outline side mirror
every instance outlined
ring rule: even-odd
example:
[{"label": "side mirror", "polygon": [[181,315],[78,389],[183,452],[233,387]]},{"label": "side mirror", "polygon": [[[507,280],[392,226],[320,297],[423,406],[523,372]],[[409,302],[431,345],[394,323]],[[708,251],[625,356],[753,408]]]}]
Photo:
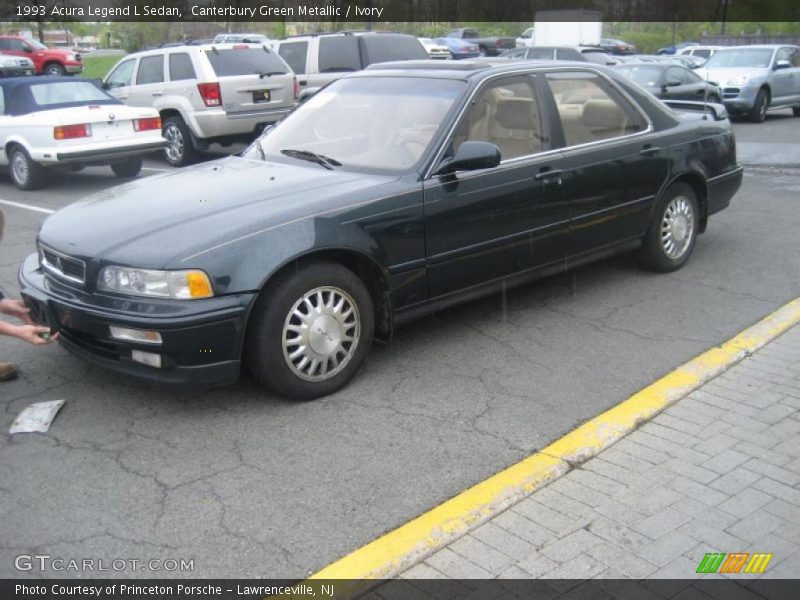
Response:
[{"label": "side mirror", "polygon": [[30,46],[26,44],[24,45],[23,46],[23,51],[27,53],[31,53],[33,52],[33,48]]},{"label": "side mirror", "polygon": [[774,69],[776,70],[788,68],[792,67],[790,61],[786,60],[780,60],[776,61]]},{"label": "side mirror", "polygon": [[501,155],[499,148],[495,145],[487,142],[479,141],[466,141],[460,145],[454,157],[445,160],[435,174],[440,175],[451,173],[458,171],[466,171],[483,169],[496,167],[500,163]]}]

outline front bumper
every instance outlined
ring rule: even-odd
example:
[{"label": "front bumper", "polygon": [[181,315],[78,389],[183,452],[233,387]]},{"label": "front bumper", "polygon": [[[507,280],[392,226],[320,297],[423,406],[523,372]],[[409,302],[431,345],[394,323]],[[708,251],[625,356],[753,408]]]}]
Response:
[{"label": "front bumper", "polygon": [[10,77],[25,76],[34,75],[35,72],[33,67],[23,67],[20,66],[16,67],[0,67],[0,76],[5,77]]},{"label": "front bumper", "polygon": [[[60,344],[69,351],[97,365],[153,382],[176,384],[190,384],[211,387],[231,384],[238,380],[241,364],[241,350],[248,308],[255,294],[241,294],[194,301],[161,300],[91,294],[46,277],[39,266],[38,256],[34,254],[26,259],[19,271],[21,294],[35,319],[60,332]],[[162,343],[157,345],[111,339],[109,329],[111,325],[140,329],[160,331]],[[132,361],[133,349],[160,354],[162,365],[159,369]]]},{"label": "front bumper", "polygon": [[66,65],[65,68],[66,72],[70,74],[78,74],[82,72],[83,70],[83,66],[82,64],[79,64],[75,65]]},{"label": "front bumper", "polygon": [[734,114],[750,111],[755,105],[757,94],[760,88],[756,85],[748,85],[741,87],[736,87],[728,86],[722,88],[723,98],[723,102],[729,113]]}]

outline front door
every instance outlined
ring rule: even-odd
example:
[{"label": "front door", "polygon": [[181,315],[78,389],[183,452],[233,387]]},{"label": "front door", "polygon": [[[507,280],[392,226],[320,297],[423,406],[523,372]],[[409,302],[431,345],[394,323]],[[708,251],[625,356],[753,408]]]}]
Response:
[{"label": "front door", "polygon": [[426,231],[426,249],[429,279],[429,298],[434,299],[496,281],[512,274],[564,261],[569,231],[569,206],[562,195],[559,175],[561,156],[552,150],[549,125],[533,75],[514,75],[489,80],[475,95],[449,141],[446,156],[452,156],[463,141],[486,141],[497,145],[501,153],[501,164],[495,168],[431,177],[424,184]]}]

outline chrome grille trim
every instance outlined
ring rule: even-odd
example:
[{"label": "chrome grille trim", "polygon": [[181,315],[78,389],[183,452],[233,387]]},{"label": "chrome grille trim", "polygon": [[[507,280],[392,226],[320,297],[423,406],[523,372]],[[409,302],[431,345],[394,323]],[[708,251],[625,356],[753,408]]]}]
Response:
[{"label": "chrome grille trim", "polygon": [[81,260],[67,255],[40,244],[39,249],[40,265],[49,273],[60,279],[81,285],[85,285],[86,267],[85,262]]}]

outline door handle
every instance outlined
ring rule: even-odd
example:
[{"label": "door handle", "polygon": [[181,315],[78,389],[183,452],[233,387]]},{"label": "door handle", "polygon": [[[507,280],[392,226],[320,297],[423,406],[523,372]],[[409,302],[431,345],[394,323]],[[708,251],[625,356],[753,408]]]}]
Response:
[{"label": "door handle", "polygon": [[116,97],[121,100],[128,99],[128,95],[126,94],[121,94]]},{"label": "door handle", "polygon": [[554,178],[558,178],[558,182],[560,183],[560,177],[564,174],[562,170],[555,169],[551,169],[544,167],[538,174],[534,175],[534,179],[538,181],[551,179]]},{"label": "door handle", "polygon": [[152,94],[151,95],[155,97],[159,96],[163,96],[163,92],[159,91],[155,91],[157,92],[152,92]]},{"label": "door handle", "polygon": [[648,156],[656,154],[661,151],[661,148],[655,146],[647,145],[640,150],[640,155],[644,156]]},{"label": "door handle", "polygon": [[299,82],[298,82],[300,86],[306,86],[307,84],[307,80],[299,80]]}]

